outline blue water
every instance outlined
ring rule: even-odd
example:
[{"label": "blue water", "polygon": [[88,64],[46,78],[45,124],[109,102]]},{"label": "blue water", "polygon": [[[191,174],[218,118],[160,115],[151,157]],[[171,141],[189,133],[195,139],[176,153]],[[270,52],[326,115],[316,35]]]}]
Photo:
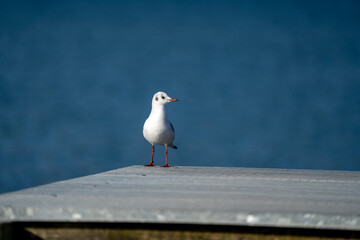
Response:
[{"label": "blue water", "polygon": [[[360,1],[157,1],[0,1],[0,193],[122,167],[149,163],[151,154],[151,145],[142,137],[142,126],[150,111],[152,94],[161,89],[181,101],[167,105],[168,115],[176,130],[175,144],[179,150],[169,150],[169,164],[177,165],[321,169],[360,170],[360,24]],[[159,146],[155,153],[155,164],[164,165],[164,148]]]}]

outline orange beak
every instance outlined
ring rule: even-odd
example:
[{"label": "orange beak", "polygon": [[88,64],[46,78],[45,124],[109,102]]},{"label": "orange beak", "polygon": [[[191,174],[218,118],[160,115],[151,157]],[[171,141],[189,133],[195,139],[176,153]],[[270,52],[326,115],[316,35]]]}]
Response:
[{"label": "orange beak", "polygon": [[175,98],[174,98],[170,98],[169,101],[174,101],[175,102],[179,100]]}]

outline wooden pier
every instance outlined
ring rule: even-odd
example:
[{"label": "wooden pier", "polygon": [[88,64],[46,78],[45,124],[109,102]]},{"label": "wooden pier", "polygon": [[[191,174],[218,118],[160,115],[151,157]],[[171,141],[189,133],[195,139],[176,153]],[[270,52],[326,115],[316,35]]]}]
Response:
[{"label": "wooden pier", "polygon": [[331,239],[360,239],[360,172],[338,171],[236,168],[206,167],[173,167],[169,168],[134,166],[101,173],[0,195],[0,239],[178,239]]}]

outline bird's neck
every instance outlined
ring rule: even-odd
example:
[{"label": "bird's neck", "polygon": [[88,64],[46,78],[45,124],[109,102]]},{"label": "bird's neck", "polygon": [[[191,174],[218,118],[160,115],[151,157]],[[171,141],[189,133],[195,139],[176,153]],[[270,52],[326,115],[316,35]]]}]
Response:
[{"label": "bird's neck", "polygon": [[150,115],[150,116],[155,118],[159,118],[159,120],[164,119],[166,119],[166,115],[165,106],[163,105],[154,104],[152,105],[152,109]]}]

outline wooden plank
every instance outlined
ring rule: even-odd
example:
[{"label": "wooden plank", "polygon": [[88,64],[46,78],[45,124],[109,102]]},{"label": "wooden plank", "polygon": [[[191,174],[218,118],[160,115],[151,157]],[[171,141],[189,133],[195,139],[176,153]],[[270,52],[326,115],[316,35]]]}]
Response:
[{"label": "wooden plank", "polygon": [[0,220],[0,240],[12,240],[13,238],[13,228],[11,223],[7,222],[1,222]]},{"label": "wooden plank", "polygon": [[248,233],[226,232],[213,232],[191,231],[159,230],[155,230],[141,229],[137,230],[117,229],[76,229],[72,228],[64,229],[46,229],[30,228],[26,231],[32,232],[33,236],[37,236],[41,239],[46,240],[71,240],[75,239],[80,240],[91,240],[106,239],[110,240],[115,239],[129,239],[133,240],[138,239],[146,239],[153,240],[157,239],[168,240],[196,240],[205,239],[228,240],[236,240],[240,239],[245,240],[284,240],[288,239],[297,240],[302,240],[306,239],[311,240],[331,240],[360,239],[356,238],[339,237],[335,238],[331,236],[301,236],[289,234],[287,235],[278,235],[271,233]]},{"label": "wooden plank", "polygon": [[211,225],[195,225],[173,224],[119,224],[97,223],[17,223],[15,227],[16,231],[22,235],[14,235],[18,239],[46,239],[50,240],[65,239],[152,239],[220,239],[246,239],[250,240],[263,239],[300,239],[314,240],[317,239],[360,239],[360,232],[352,231],[325,230],[284,228],[245,227],[233,226]]},{"label": "wooden plank", "polygon": [[133,166],[102,173],[55,183],[7,194],[0,195],[0,221],[90,222],[108,222],[198,224],[207,224],[245,226],[255,226],[321,229],[360,230],[360,172],[301,170],[274,169],[225,168],[215,167],[178,167],[170,168]]}]

